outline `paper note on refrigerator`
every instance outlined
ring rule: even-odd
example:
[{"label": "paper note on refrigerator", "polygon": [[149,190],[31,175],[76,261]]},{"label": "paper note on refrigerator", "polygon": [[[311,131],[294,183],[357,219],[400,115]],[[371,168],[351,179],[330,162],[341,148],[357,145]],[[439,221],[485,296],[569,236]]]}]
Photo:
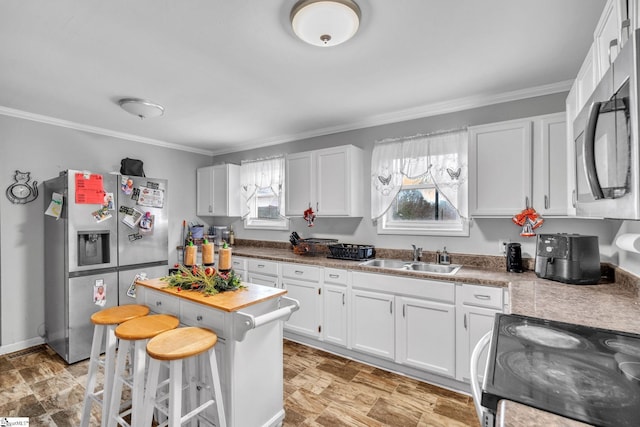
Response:
[{"label": "paper note on refrigerator", "polygon": [[140,187],[140,194],[136,204],[143,206],[159,208],[162,208],[164,203],[164,191],[159,189],[155,189],[144,187]]},{"label": "paper note on refrigerator", "polygon": [[63,195],[59,193],[52,193],[52,199],[46,211],[45,210],[45,215],[55,217],[57,221],[62,213],[63,203]]},{"label": "paper note on refrigerator", "polygon": [[102,175],[86,173],[75,173],[75,203],[80,204],[103,204],[105,194]]}]

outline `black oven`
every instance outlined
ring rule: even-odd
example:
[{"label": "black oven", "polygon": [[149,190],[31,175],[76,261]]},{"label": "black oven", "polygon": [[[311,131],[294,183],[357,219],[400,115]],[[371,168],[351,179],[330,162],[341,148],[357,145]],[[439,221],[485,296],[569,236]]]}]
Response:
[{"label": "black oven", "polygon": [[486,413],[494,416],[500,400],[505,399],[597,426],[614,427],[636,427],[640,425],[640,335],[620,332],[540,319],[525,316],[500,314],[496,317],[491,339],[491,345],[481,393],[481,405]]}]

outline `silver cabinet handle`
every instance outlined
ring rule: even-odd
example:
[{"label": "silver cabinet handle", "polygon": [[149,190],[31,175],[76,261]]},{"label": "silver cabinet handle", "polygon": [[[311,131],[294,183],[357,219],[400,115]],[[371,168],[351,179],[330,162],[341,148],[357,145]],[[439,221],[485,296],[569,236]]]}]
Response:
[{"label": "silver cabinet handle", "polygon": [[319,202],[316,202],[316,212],[319,212]]},{"label": "silver cabinet handle", "polygon": [[263,264],[258,264],[257,267],[259,268],[263,268],[266,266]]},{"label": "silver cabinet handle", "polygon": [[335,278],[333,279],[338,278],[339,278],[339,275],[337,274],[329,274],[330,279],[331,278]]},{"label": "silver cabinet handle", "polygon": [[406,317],[406,304],[403,304],[402,313],[403,318]]},{"label": "silver cabinet handle", "polygon": [[203,316],[202,315],[198,315],[196,318],[197,321],[199,322],[203,320]]},{"label": "silver cabinet handle", "polygon": [[342,297],[342,303],[344,307],[345,304],[345,295],[343,292]]},{"label": "silver cabinet handle", "polygon": [[465,312],[464,317],[464,328],[467,329],[467,315]]},{"label": "silver cabinet handle", "polygon": [[575,208],[576,208],[577,200],[577,194],[575,189],[573,189],[572,192],[572,207]]},{"label": "silver cabinet handle", "polygon": [[622,21],[621,28],[621,40],[624,32],[625,34],[626,32],[626,39],[622,40],[621,41],[621,47],[628,41],[630,34],[630,19],[627,18]]},{"label": "silver cabinet handle", "polygon": [[158,306],[158,307],[162,305],[162,302],[160,301],[156,301],[156,306]]},{"label": "silver cabinet handle", "polygon": [[528,208],[529,208],[529,198],[527,195],[525,198],[525,207]]},{"label": "silver cabinet handle", "polygon": [[390,313],[393,314],[393,309],[392,311],[393,307],[393,301],[390,301]]},{"label": "silver cabinet handle", "polygon": [[544,205],[545,209],[549,209],[549,197],[550,196],[546,195],[544,197]]},{"label": "silver cabinet handle", "polygon": [[488,295],[478,294],[474,294],[474,296],[476,299],[485,300],[489,300],[492,298]]},{"label": "silver cabinet handle", "polygon": [[304,274],[304,272],[299,270],[295,270],[295,274],[300,275]]},{"label": "silver cabinet handle", "polygon": [[612,64],[611,51],[612,47],[617,47],[618,43],[618,39],[614,39],[609,42],[608,50],[608,54],[609,64],[610,66]]}]

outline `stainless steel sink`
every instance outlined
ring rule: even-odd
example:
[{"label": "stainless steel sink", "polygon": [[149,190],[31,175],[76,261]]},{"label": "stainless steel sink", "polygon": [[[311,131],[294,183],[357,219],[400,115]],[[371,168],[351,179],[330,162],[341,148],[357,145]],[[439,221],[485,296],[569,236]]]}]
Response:
[{"label": "stainless steel sink", "polygon": [[463,265],[451,264],[446,265],[430,263],[417,262],[415,263],[411,263],[406,267],[410,270],[421,272],[425,272],[437,274],[441,274],[452,275],[456,273]]},{"label": "stainless steel sink", "polygon": [[393,259],[373,259],[360,263],[360,265],[364,266],[400,270],[406,270],[431,274],[450,275],[456,274],[463,265],[451,264],[447,265],[423,262],[415,261],[405,261]]},{"label": "stainless steel sink", "polygon": [[393,269],[403,269],[407,265],[411,263],[402,260],[388,259],[373,259],[361,263],[360,265],[374,267]]}]

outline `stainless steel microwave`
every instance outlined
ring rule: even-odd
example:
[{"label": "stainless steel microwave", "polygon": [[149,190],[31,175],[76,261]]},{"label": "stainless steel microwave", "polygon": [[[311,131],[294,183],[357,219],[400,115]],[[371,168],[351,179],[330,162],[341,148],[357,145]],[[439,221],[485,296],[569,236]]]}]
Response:
[{"label": "stainless steel microwave", "polygon": [[576,208],[578,217],[614,218],[619,219],[640,219],[640,157],[638,133],[638,69],[640,38],[640,32],[636,31],[624,46],[597,86],[592,95],[574,121],[576,186]]}]

